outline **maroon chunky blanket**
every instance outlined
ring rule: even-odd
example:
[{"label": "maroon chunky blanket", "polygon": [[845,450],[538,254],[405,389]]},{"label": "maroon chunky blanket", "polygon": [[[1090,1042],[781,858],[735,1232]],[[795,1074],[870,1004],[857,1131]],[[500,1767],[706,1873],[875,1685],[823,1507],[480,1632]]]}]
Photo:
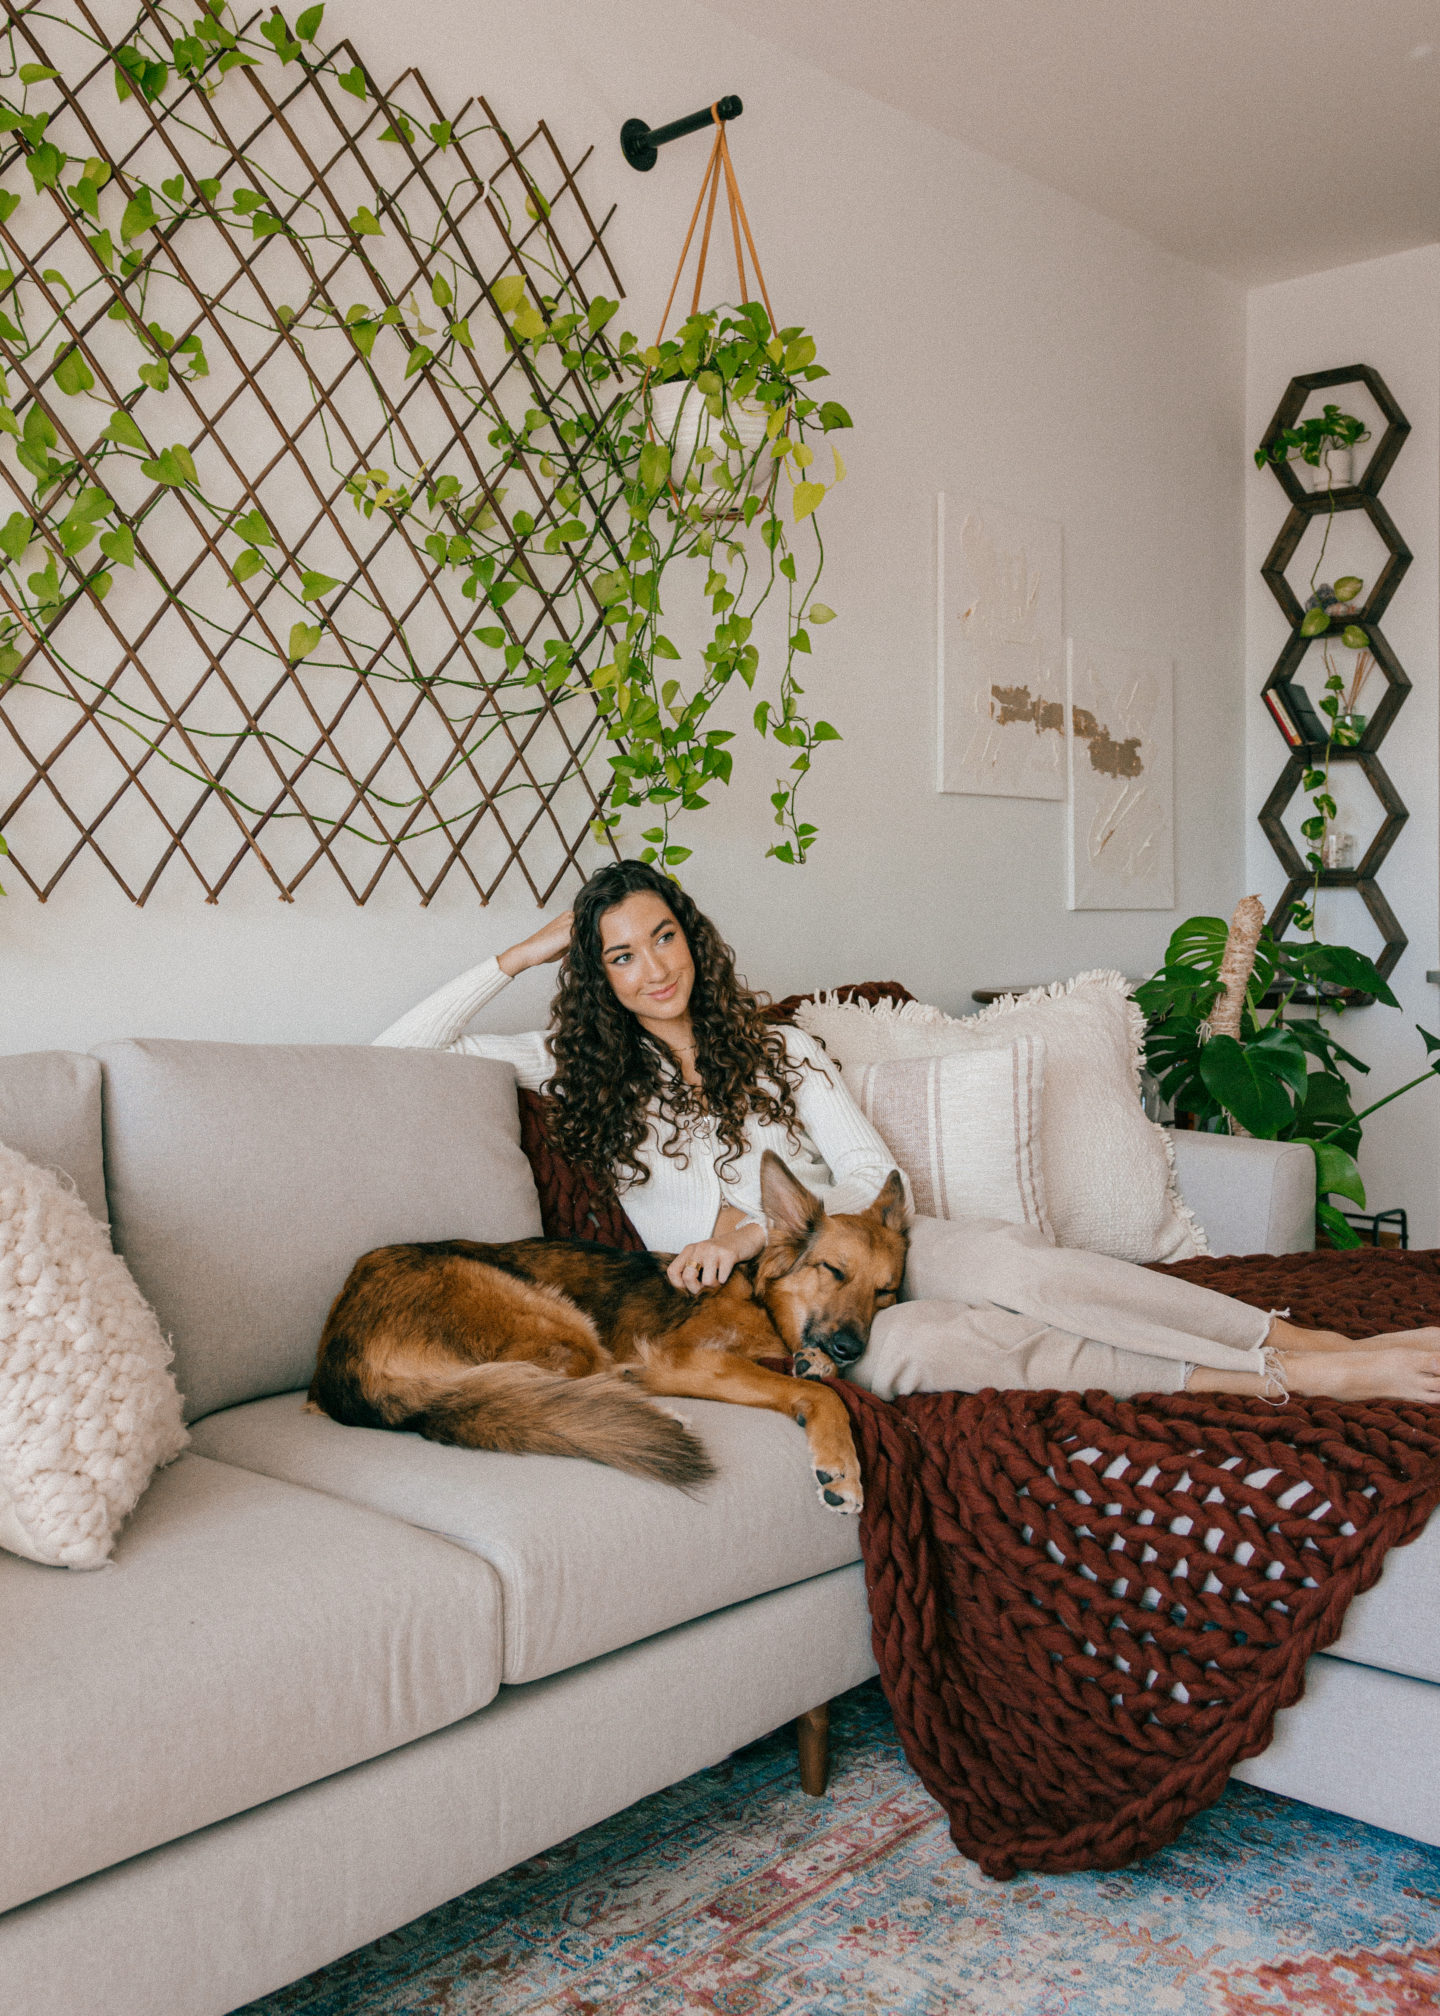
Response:
[{"label": "maroon chunky blanket", "polygon": [[[884,1403],[844,1384],[867,1487],[861,1530],[876,1656],[909,1760],[949,1816],[955,1844],[992,1876],[1120,1866],[1173,1840],[1190,1816],[1217,1800],[1233,1765],[1267,1746],[1276,1714],[1302,1695],[1305,1661],[1337,1638],[1349,1600],[1378,1579],[1388,1548],[1414,1538],[1440,1497],[1440,1408],[1384,1403],[1295,1402],[1282,1407],[1222,1395],[1169,1395],[1122,1401],[1101,1392],[937,1394]],[[1168,1271],[1352,1336],[1440,1321],[1440,1253],[1364,1252],[1188,1261]]]}]

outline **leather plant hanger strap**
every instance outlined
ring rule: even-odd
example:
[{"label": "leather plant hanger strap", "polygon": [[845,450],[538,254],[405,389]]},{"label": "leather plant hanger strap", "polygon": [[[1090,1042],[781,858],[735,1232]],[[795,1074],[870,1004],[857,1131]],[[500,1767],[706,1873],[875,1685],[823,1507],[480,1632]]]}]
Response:
[{"label": "leather plant hanger strap", "polygon": [[719,117],[718,102],[711,107],[715,137],[655,342],[662,342],[702,210],[705,216],[692,297],[691,315],[699,311],[717,199],[723,177],[730,218],[741,304],[750,300],[743,247],[748,247],[756,281],[774,333],[776,320],[731,158],[724,121]]},{"label": "leather plant hanger strap", "polygon": [[[663,339],[703,207],[705,216],[692,295],[691,315],[698,313],[719,189],[724,178],[742,306],[750,301],[741,234],[747,247],[773,336],[776,329],[776,320],[746,214],[717,101],[711,107],[715,137],[656,337],[657,348]],[[651,442],[657,441],[653,417],[646,406],[645,430]],[[672,476],[667,474],[666,486],[678,507],[682,501]],[[649,366],[641,382],[642,399],[652,376]]]}]

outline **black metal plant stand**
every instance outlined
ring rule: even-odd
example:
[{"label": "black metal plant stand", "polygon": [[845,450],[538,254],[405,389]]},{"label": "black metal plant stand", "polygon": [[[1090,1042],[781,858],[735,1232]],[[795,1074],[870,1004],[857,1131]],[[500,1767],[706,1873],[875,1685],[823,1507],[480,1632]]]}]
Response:
[{"label": "black metal plant stand", "polygon": [[[1260,572],[1293,629],[1262,690],[1275,693],[1302,730],[1315,718],[1302,691],[1297,704],[1294,685],[1308,649],[1325,643],[1325,633],[1310,639],[1299,634],[1304,611],[1285,573],[1312,519],[1331,513],[1364,511],[1389,556],[1352,621],[1364,627],[1385,690],[1355,747],[1332,746],[1331,762],[1356,762],[1374,793],[1385,816],[1357,867],[1320,869],[1320,887],[1356,887],[1383,939],[1383,949],[1375,964],[1387,978],[1406,948],[1407,938],[1375,879],[1408,814],[1377,753],[1412,685],[1378,625],[1413,558],[1378,495],[1411,426],[1377,371],[1363,364],[1293,377],[1263,438],[1265,450],[1298,419],[1311,392],[1352,383],[1364,384],[1385,417],[1385,427],[1358,482],[1332,490],[1305,490],[1291,462],[1270,463],[1292,506]],[[1273,934],[1281,936],[1315,878],[1282,821],[1306,771],[1325,761],[1324,732],[1295,746],[1258,819],[1289,879],[1268,921]]]}]

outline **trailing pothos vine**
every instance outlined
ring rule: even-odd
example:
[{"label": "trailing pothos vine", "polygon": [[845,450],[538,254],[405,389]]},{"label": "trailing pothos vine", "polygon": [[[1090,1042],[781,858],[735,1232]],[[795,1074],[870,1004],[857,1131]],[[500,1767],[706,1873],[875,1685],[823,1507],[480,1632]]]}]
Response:
[{"label": "trailing pothos vine", "polygon": [[[767,850],[782,862],[803,862],[817,830],[797,815],[796,794],[818,744],[839,738],[835,727],[804,712],[796,661],[811,654],[810,627],[830,622],[835,612],[814,598],[825,561],[816,511],[827,493],[809,437],[851,425],[842,406],[810,397],[805,387],[827,373],[815,363],[815,341],[798,327],[773,331],[764,307],[753,301],[740,309],[694,313],[675,337],[642,349],[628,332],[620,337],[612,368],[625,387],[599,416],[557,394],[548,421],[572,456],[573,474],[559,496],[573,515],[540,542],[548,552],[568,543],[577,562],[575,629],[584,634],[587,594],[604,609],[605,661],[585,674],[622,750],[610,759],[616,780],[601,827],[613,831],[629,805],[655,808],[660,822],[644,833],[646,859],[677,865],[692,851],[670,839],[674,814],[703,808],[708,787],[731,780],[733,730],[709,725],[716,702],[734,679],[754,689],[762,661],[752,633],[761,608],[783,583],[785,640],[778,696],[757,701],[752,726],[795,753],[772,795],[775,822],[784,835]],[[712,630],[692,679],[668,671],[683,655],[663,629],[665,588],[684,559],[703,564]],[[585,319],[547,299],[538,311],[522,306],[511,326],[538,353],[555,347],[563,367],[575,371],[584,354],[573,347],[582,328],[609,318],[617,304],[597,301]],[[656,387],[683,382],[712,424],[688,450],[681,438],[682,417],[656,425]],[[486,575],[488,555],[478,561],[484,593],[499,608],[523,583],[524,556],[510,563],[508,580]],[[613,515],[600,501],[618,471],[626,520],[616,541]],[[556,684],[573,669],[571,651],[557,643],[545,677]],[[802,524],[814,537],[803,579],[791,538]],[[503,423],[489,438],[513,457],[523,438]],[[746,410],[764,419],[762,436],[747,448],[740,431]],[[832,449],[832,483],[846,473],[838,450]]]},{"label": "trailing pothos vine", "polygon": [[[851,423],[843,408],[810,392],[824,372],[802,328],[775,329],[758,303],[692,315],[675,337],[650,347],[610,333],[617,302],[588,294],[548,222],[558,190],[504,146],[521,193],[515,204],[470,166],[466,146],[493,129],[485,118],[439,119],[382,94],[349,47],[321,52],[322,4],[242,30],[222,0],[142,7],[124,38],[106,43],[72,10],[11,7],[0,68],[0,226],[10,251],[0,277],[0,466],[19,505],[0,525],[0,686],[65,700],[112,739],[178,770],[251,821],[294,820],[375,842],[383,809],[407,844],[437,830],[468,831],[494,798],[549,786],[526,771],[439,812],[438,785],[468,788],[479,752],[503,730],[514,746],[541,714],[580,704],[610,753],[593,820],[598,837],[629,843],[622,821],[641,818],[645,856],[675,866],[691,853],[673,828],[731,778],[735,730],[719,707],[728,687],[748,689],[748,728],[786,753],[772,796],[778,860],[803,862],[816,835],[796,804],[816,748],[838,732],[807,709],[800,673],[831,610],[815,597],[825,558],[817,511],[845,469],[838,453],[817,464],[818,439]],[[409,792],[345,768],[326,739],[306,753],[258,713],[242,737],[334,776],[352,800],[336,815],[299,803],[293,783],[263,804],[234,780],[234,729],[103,680],[61,627],[79,604],[101,609],[124,574],[146,573],[206,648],[235,645],[293,679],[342,670],[376,685],[415,689],[452,724],[455,747],[441,776]],[[236,501],[194,397],[233,340],[262,326],[301,363],[330,472],[358,526],[399,535],[456,612],[466,651],[436,656],[333,521],[322,551],[289,534],[254,491]],[[332,88],[381,121],[397,170],[341,206],[324,185],[287,182],[262,144],[221,150],[207,112],[220,93],[292,91],[297,79]],[[60,29],[108,67],[115,95],[183,144],[189,167],[164,176],[79,150],[58,69],[26,57]],[[252,249],[274,239],[290,254],[288,300],[207,295],[183,249],[201,226]],[[241,609],[206,598],[145,536],[167,499],[178,500],[225,567]],[[426,383],[453,424],[454,440],[436,457],[419,453],[403,419],[413,380]],[[332,411],[323,388],[337,343],[373,396],[367,420]],[[462,221],[482,201],[513,257],[490,275],[467,252]],[[710,421],[688,448],[656,411],[665,387],[683,381]],[[57,205],[67,229],[55,266],[38,265],[20,208]],[[685,599],[709,608],[706,641],[691,647]],[[196,172],[207,148],[218,172]]]}]

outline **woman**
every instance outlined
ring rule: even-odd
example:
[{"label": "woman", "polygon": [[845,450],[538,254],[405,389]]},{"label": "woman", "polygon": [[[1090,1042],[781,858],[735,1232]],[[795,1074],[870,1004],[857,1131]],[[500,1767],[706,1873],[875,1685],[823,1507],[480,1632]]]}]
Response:
[{"label": "woman", "polygon": [[[605,866],[582,888],[573,909],[436,992],[375,1040],[382,1045],[444,1048],[512,1063],[521,1084],[553,1097],[556,1147],[613,1189],[649,1250],[674,1253],[668,1278],[693,1293],[720,1282],[767,1243],[758,1182],[762,1153],[772,1148],[831,1212],[861,1211],[876,1197],[894,1162],[813,1038],[767,1026],[717,930],[673,880],[647,865],[626,861]],[[1440,1329],[1393,1333],[1357,1343],[1118,1260],[1050,1246],[1034,1229],[991,1221],[918,1221],[914,1229],[904,1302],[877,1315],[869,1349],[851,1375],[878,1394],[1001,1386],[1220,1391],[1283,1399],[1288,1391],[1348,1398],[1391,1397],[1440,1402]],[[465,1035],[469,1020],[524,969],[562,960],[549,1034]]]}]

